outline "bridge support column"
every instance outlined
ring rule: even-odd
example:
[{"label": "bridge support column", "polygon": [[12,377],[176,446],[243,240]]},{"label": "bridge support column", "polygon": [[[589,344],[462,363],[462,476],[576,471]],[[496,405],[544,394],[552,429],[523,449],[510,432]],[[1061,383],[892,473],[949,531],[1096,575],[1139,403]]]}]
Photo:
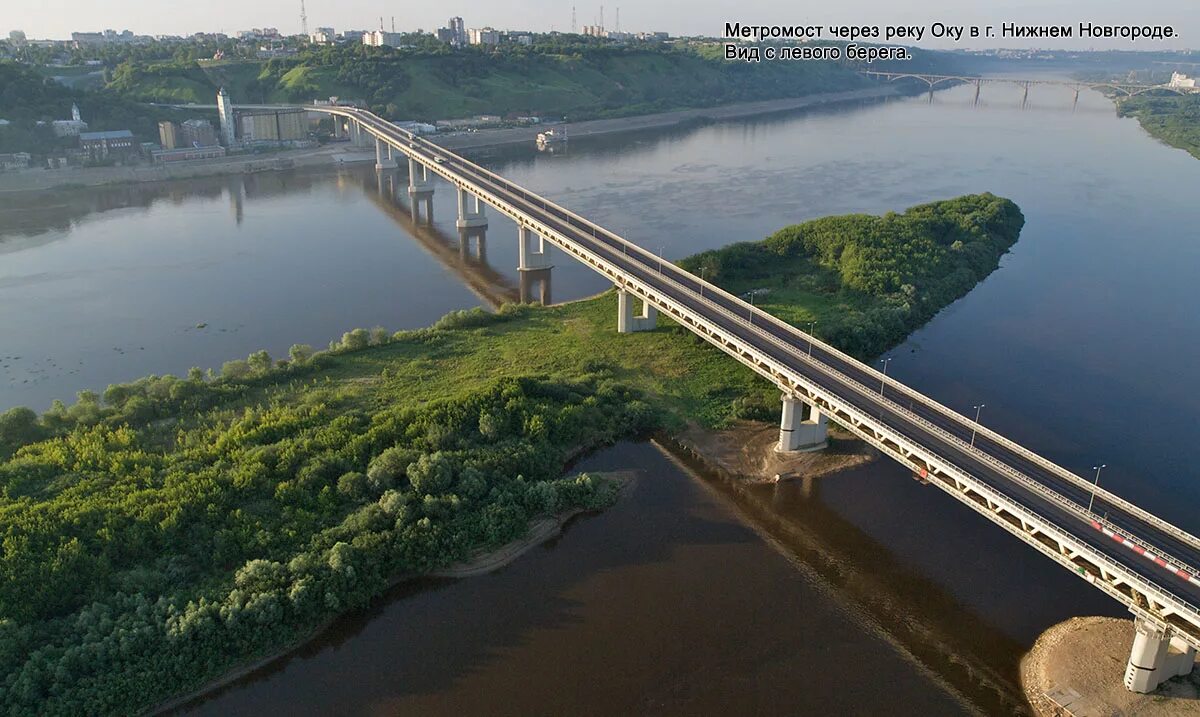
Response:
[{"label": "bridge support column", "polygon": [[391,147],[381,139],[375,138],[376,152],[376,163],[375,168],[378,170],[391,169],[396,167],[396,163],[391,156]]},{"label": "bridge support column", "polygon": [[458,206],[458,218],[455,225],[460,229],[475,228],[485,228],[489,225],[485,210],[485,205],[476,197],[470,194],[467,190],[460,188],[457,190]]},{"label": "bridge support column", "polygon": [[342,125],[343,119],[336,115],[331,115],[332,123],[332,135],[334,139],[340,139],[342,136]]},{"label": "bridge support column", "polygon": [[552,268],[549,258],[550,254],[550,246],[545,239],[525,226],[519,226],[519,244],[518,249],[519,259],[518,270],[522,272],[548,270]]},{"label": "bridge support column", "polygon": [[409,172],[409,185],[408,189],[413,221],[419,221],[421,214],[421,206],[424,205],[424,217],[427,224],[433,224],[433,187],[426,167],[410,157],[408,162]]},{"label": "bridge support column", "polygon": [[1169,631],[1139,617],[1134,620],[1135,635],[1124,678],[1124,684],[1130,691],[1142,693],[1152,692],[1163,682],[1173,677],[1189,674],[1192,670],[1196,657],[1195,650],[1179,639],[1170,636]]},{"label": "bridge support column", "polygon": [[633,313],[633,303],[634,297],[629,293],[618,288],[617,292],[618,300],[618,333],[627,333],[653,330],[656,328],[658,311],[656,307],[643,300],[641,312],[636,317]]},{"label": "bridge support column", "polygon": [[[793,396],[782,394],[782,412],[780,428],[780,439],[776,449],[781,452],[821,450],[827,446],[827,417],[815,406],[808,404]],[[807,409],[808,417],[803,418],[801,413]]]},{"label": "bridge support column", "polygon": [[978,106],[980,96],[981,86],[981,81],[976,79],[975,84],[974,100],[973,104]]}]

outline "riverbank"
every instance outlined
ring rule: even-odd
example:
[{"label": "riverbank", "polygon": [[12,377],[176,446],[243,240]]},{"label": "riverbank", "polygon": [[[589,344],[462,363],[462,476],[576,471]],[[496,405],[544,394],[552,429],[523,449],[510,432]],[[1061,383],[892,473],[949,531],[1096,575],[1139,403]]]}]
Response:
[{"label": "riverbank", "polygon": [[1133,624],[1130,620],[1106,617],[1076,617],[1055,625],[1042,634],[1021,662],[1021,681],[1027,697],[1038,715],[1045,717],[1098,715],[1122,715],[1148,717],[1181,717],[1200,714],[1200,670],[1195,670],[1189,675],[1169,680],[1151,694],[1129,692],[1122,683],[1133,640]]},{"label": "riverbank", "polygon": [[155,182],[213,176],[248,174],[296,169],[335,167],[351,163],[375,161],[374,151],[365,151],[342,143],[318,147],[249,155],[232,155],[218,159],[158,165],[139,165],[123,167],[74,167],[56,170],[42,169],[29,169],[10,172],[0,172],[0,194],[92,187]]},{"label": "riverbank", "polygon": [[[423,575],[406,574],[395,577],[384,589],[389,589],[408,581],[424,577],[461,579],[480,576],[501,569],[534,548],[560,535],[565,525],[578,516],[598,512],[589,508],[573,508],[532,520],[525,535],[495,549],[481,552],[464,561]],[[221,689],[293,653],[325,632],[342,615],[335,615],[294,641],[246,664],[236,667],[196,689],[146,710],[143,715],[168,714]],[[632,470],[590,474],[617,487],[616,501],[628,494],[636,484],[637,476]]]},{"label": "riverbank", "polygon": [[[343,143],[336,143],[314,148],[291,150],[248,156],[233,155],[219,159],[151,166],[72,168],[56,170],[32,169],[0,173],[0,194],[163,181],[201,177],[288,170],[332,168],[350,163],[375,161],[375,154]],[[627,117],[594,120],[554,125],[566,131],[568,137],[577,138],[669,128],[694,123],[731,120],[800,110],[806,108],[895,96],[899,93],[894,85],[886,85],[842,92],[820,93],[802,97],[750,102],[707,108],[683,110]],[[544,125],[510,129],[498,129],[436,137],[432,140],[449,150],[472,150],[520,144],[533,144]]]}]

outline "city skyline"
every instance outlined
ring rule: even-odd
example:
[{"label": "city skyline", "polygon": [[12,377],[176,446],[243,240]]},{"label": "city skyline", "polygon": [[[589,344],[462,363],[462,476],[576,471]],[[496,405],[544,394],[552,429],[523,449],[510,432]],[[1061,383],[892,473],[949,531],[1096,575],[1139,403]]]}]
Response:
[{"label": "city skyline", "polygon": [[[622,31],[666,31],[675,36],[720,36],[726,22],[837,25],[927,24],[938,21],[957,25],[1056,24],[1078,25],[1081,21],[1101,24],[1172,25],[1180,36],[1166,41],[995,38],[956,42],[927,39],[913,44],[934,49],[999,47],[1083,49],[1174,50],[1200,47],[1193,37],[1200,24],[1200,6],[1190,0],[1152,0],[1132,10],[1123,0],[1022,0],[1004,9],[986,7],[978,0],[965,6],[956,0],[940,0],[919,10],[895,7],[883,0],[846,0],[830,10],[799,10],[773,0],[750,0],[740,3],[701,1],[682,14],[670,3],[658,0],[625,6],[558,2],[551,0],[499,0],[488,4],[467,2],[452,6],[422,7],[402,15],[395,6],[363,0],[307,0],[308,28],[376,30],[382,22],[389,31],[394,16],[397,31],[436,31],[451,15],[464,17],[467,27],[569,32],[574,11],[577,26],[600,24],[615,30],[618,7]],[[217,0],[202,7],[182,6],[163,14],[145,0],[114,0],[101,7],[68,0],[53,0],[37,6],[30,4],[9,9],[2,32],[21,29],[30,39],[68,39],[71,32],[131,29],[135,34],[187,36],[197,32],[220,32],[230,35],[255,27],[277,27],[283,35],[300,34],[300,0],[271,0],[251,6],[226,0]]]}]

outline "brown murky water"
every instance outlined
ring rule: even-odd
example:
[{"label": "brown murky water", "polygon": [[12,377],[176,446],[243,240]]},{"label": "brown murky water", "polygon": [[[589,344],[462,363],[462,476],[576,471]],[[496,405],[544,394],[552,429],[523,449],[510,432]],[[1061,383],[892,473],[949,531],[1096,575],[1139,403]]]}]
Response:
[{"label": "brown murky water", "polygon": [[461,715],[466,714],[878,714],[902,705],[905,713],[956,714],[969,711],[957,695],[915,661],[852,601],[844,603],[817,572],[792,559],[748,525],[720,483],[701,479],[646,442],[612,446],[583,462],[581,469],[636,469],[641,476],[631,492],[609,511],[572,521],[564,535],[494,574],[457,581],[428,581],[395,589],[365,614],[349,616],[307,647],[183,711],[188,715],[275,714]]}]

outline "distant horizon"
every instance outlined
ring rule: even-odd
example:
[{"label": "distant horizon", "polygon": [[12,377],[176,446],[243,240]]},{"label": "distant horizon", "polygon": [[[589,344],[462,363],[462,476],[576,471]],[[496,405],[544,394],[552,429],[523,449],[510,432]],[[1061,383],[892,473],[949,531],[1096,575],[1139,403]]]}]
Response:
[{"label": "distant horizon", "polygon": [[[743,0],[737,3],[697,0],[683,15],[667,0],[645,0],[636,6],[566,4],[550,0],[495,0],[486,4],[469,2],[453,5],[424,6],[395,17],[396,32],[433,32],[453,16],[462,16],[467,26],[538,32],[570,32],[573,10],[577,27],[598,24],[614,29],[628,32],[667,32],[674,36],[720,37],[727,21],[747,24],[882,25],[895,24],[924,25],[939,21],[959,25],[1068,25],[1076,28],[1081,21],[1105,25],[1172,25],[1179,36],[1166,41],[1076,38],[1054,39],[976,38],[982,42],[925,39],[919,42],[891,42],[930,49],[1087,51],[1125,50],[1146,52],[1200,49],[1200,4],[1192,0],[1147,0],[1132,10],[1126,0],[1022,0],[1017,8],[964,9],[960,0],[920,0],[920,8],[895,6],[888,0],[844,0],[828,11],[795,8],[772,0]],[[146,0],[110,0],[102,5],[71,0],[48,0],[36,5],[28,3],[6,9],[6,27],[0,28],[3,38],[12,30],[22,30],[30,40],[69,40],[71,32],[130,31],[138,35],[169,35],[187,37],[197,32],[236,35],[239,31],[265,27],[277,27],[282,35],[301,35],[300,0],[263,0],[252,5],[232,0],[212,0],[203,6],[179,6],[166,13]],[[325,27],[360,30],[391,29],[393,17],[383,4],[354,0],[305,0],[308,28]],[[134,24],[115,18],[130,18]]]}]

